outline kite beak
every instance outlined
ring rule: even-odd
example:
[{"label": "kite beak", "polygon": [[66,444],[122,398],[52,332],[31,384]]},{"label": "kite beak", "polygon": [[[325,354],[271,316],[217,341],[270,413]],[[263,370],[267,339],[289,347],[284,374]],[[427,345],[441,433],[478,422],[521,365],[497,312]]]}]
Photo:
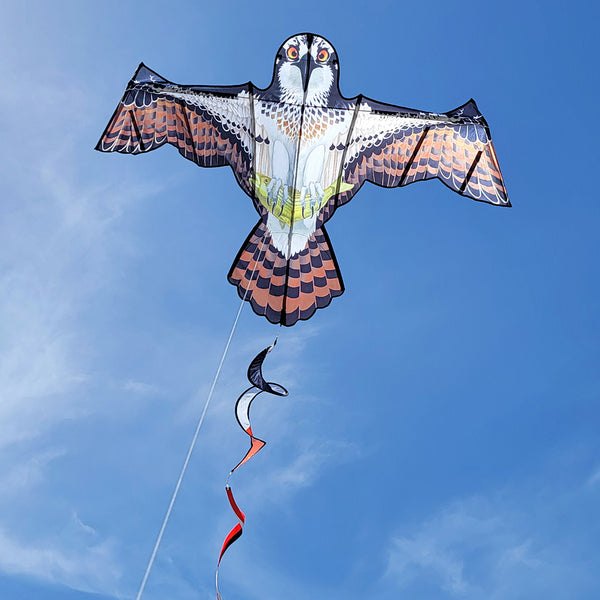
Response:
[{"label": "kite beak", "polygon": [[313,67],[313,62],[311,53],[311,49],[313,41],[313,37],[312,34],[307,34],[307,45],[309,49],[305,56],[303,60],[300,61],[299,68],[301,73],[303,85],[303,91],[306,92],[308,88],[308,84],[310,79],[311,71]]},{"label": "kite beak", "polygon": [[306,92],[308,87],[308,83],[310,78],[311,65],[310,56],[308,53],[307,55],[298,65],[301,74],[302,86],[304,92]]}]

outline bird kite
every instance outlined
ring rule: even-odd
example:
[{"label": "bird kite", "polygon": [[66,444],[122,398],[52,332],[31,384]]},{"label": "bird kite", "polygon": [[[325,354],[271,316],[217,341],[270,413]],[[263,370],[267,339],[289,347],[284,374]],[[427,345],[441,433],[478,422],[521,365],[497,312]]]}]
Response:
[{"label": "bird kite", "polygon": [[151,151],[167,143],[174,145],[183,156],[204,167],[230,166],[239,185],[252,200],[260,218],[238,253],[227,277],[257,314],[265,316],[270,322],[288,326],[311,317],[318,308],[323,308],[344,291],[343,281],[325,225],[337,208],[351,200],[366,180],[384,187],[404,186],[412,182],[436,178],[463,196],[499,206],[510,206],[488,127],[473,100],[447,113],[427,112],[390,105],[364,97],[344,98],[339,91],[339,65],[337,52],[325,38],[309,33],[295,35],[284,42],[276,56],[272,82],[265,90],[250,83],[228,86],[174,85],[141,63],[95,148],[101,151],[136,154]]},{"label": "bird kite", "polygon": [[[382,187],[400,187],[416,181],[436,178],[461,195],[499,206],[510,206],[487,123],[473,100],[447,113],[426,112],[382,103],[361,95],[347,99],[340,93],[338,54],[326,39],[306,32],[287,39],[277,52],[272,80],[265,90],[250,83],[228,86],[175,85],[141,63],[95,148],[101,151],[135,154],[151,151],[167,143],[176,147],[182,156],[204,167],[230,166],[240,187],[252,200],[260,218],[236,256],[227,278],[243,300],[249,301],[254,311],[273,323],[288,326],[307,319],[344,292],[344,284],[325,225],[339,207],[350,201],[367,180]],[[250,422],[250,405],[262,391],[286,397],[287,389],[263,379],[262,364],[273,345],[257,355],[247,371],[251,386],[239,397],[234,411],[241,427],[250,438],[251,447],[229,475],[255,455],[266,443],[254,436]],[[228,476],[226,487],[227,497],[238,521],[225,539],[217,563],[217,599],[221,600],[218,584],[219,565],[225,552],[241,535],[246,518],[234,499]],[[220,370],[220,365],[139,591],[140,598]]]}]

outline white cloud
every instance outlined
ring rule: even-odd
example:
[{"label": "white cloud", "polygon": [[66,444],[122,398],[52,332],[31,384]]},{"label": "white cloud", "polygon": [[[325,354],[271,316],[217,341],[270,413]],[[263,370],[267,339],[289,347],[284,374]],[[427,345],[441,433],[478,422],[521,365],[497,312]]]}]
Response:
[{"label": "white cloud", "polygon": [[321,443],[305,441],[304,445],[292,459],[290,463],[263,476],[260,481],[260,495],[280,502],[299,490],[313,485],[326,470],[355,458],[358,453],[357,448],[348,443],[331,441]]},{"label": "white cloud", "polygon": [[144,382],[129,380],[123,385],[123,390],[138,394],[142,396],[147,396],[160,394],[162,391],[160,387],[154,384]]},{"label": "white cloud", "polygon": [[[59,74],[42,75],[29,68],[3,66],[0,75],[5,84],[0,92],[0,124],[8,143],[0,151],[4,188],[2,201],[0,271],[0,469],[0,572],[24,575],[86,591],[114,593],[121,574],[116,558],[119,543],[81,521],[76,508],[82,497],[64,464],[55,465],[59,457],[77,461],[77,443],[55,432],[67,422],[111,409],[111,396],[96,403],[97,387],[108,386],[94,373],[95,344],[93,324],[85,313],[94,297],[109,286],[119,287],[120,269],[136,252],[121,219],[130,206],[150,191],[151,184],[98,181],[83,165],[81,147],[92,153],[93,140],[85,139],[86,114],[94,103],[79,86],[64,81]],[[128,391],[149,394],[152,386],[130,380]],[[25,102],[33,88],[36,96],[35,109],[24,112]],[[48,478],[50,467],[60,474],[58,481],[68,482],[64,489]],[[72,516],[64,530],[57,534],[57,523]]]},{"label": "white cloud", "polygon": [[67,451],[63,448],[53,448],[13,463],[7,460],[3,467],[3,475],[0,479],[0,500],[6,501],[8,497],[14,498],[39,485],[44,479],[44,472],[48,464],[53,461],[64,456]]},{"label": "white cloud", "polygon": [[600,484],[600,468],[597,468],[589,477],[587,481],[587,485],[590,487],[594,487],[599,484]]},{"label": "white cloud", "polygon": [[73,512],[72,519],[73,523],[86,534],[97,535],[97,531],[92,527],[84,523],[76,512]]},{"label": "white cloud", "polygon": [[121,570],[114,558],[114,543],[109,540],[94,544],[80,545],[68,548],[57,540],[37,540],[27,543],[16,539],[0,528],[0,569],[5,573],[31,576],[52,583],[65,585],[71,588],[91,592],[117,594],[119,580],[121,576]]},{"label": "white cloud", "polygon": [[467,501],[455,503],[443,509],[421,524],[414,533],[395,536],[390,543],[384,580],[391,581],[406,592],[425,584],[437,588],[440,598],[452,598],[500,600],[510,600],[516,597],[574,598],[590,584],[586,565],[579,563],[569,555],[568,550],[555,540],[546,540],[538,531],[528,526],[523,514],[508,510],[501,501],[488,502],[476,497]]},{"label": "white cloud", "polygon": [[[92,182],[80,183],[74,168],[76,153],[75,132],[83,119],[84,101],[83,92],[72,87],[46,82],[35,88],[43,99],[40,110],[4,123],[12,143],[0,158],[7,165],[11,192],[3,197],[3,217],[0,223],[0,236],[3,240],[0,285],[0,312],[3,316],[0,327],[0,447],[34,437],[61,420],[86,414],[89,409],[84,396],[75,394],[89,377],[85,356],[90,344],[77,321],[87,300],[113,276],[109,263],[113,254],[119,247],[113,231],[125,204],[144,191],[119,190]],[[19,114],[24,94],[32,85],[27,69],[19,78],[13,73],[1,73],[8,82],[0,99],[5,109],[4,114]],[[67,135],[62,135],[66,123],[70,124]],[[46,141],[40,148],[40,137]]]},{"label": "white cloud", "polygon": [[464,569],[463,550],[466,543],[474,549],[486,544],[496,532],[502,529],[493,519],[477,517],[469,513],[462,507],[457,506],[445,511],[423,525],[419,531],[410,537],[396,537],[392,542],[389,559],[387,575],[393,577],[401,584],[405,584],[412,580],[421,576],[432,577],[438,581],[441,588],[455,595],[463,595],[472,590],[474,586],[465,579]]}]

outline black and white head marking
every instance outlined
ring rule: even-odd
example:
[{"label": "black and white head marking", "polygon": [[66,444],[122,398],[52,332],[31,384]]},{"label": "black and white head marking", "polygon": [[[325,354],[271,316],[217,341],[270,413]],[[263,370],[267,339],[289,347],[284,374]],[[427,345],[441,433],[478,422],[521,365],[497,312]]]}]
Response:
[{"label": "black and white head marking", "polygon": [[337,57],[334,49],[329,42],[321,37],[307,34],[298,34],[286,40],[278,53],[276,60],[276,76],[282,95],[282,100],[295,103],[319,104],[324,103],[337,79]]}]

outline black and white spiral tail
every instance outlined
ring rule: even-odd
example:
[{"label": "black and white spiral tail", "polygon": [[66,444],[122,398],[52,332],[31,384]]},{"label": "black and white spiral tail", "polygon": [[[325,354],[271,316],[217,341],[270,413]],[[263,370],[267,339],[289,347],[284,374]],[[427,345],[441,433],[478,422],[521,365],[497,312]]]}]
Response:
[{"label": "black and white spiral tail", "polygon": [[229,473],[225,489],[231,507],[238,519],[238,523],[233,527],[225,539],[218,559],[215,578],[217,599],[222,600],[219,589],[218,578],[221,559],[227,550],[242,534],[245,521],[245,515],[235,501],[229,482],[230,477],[236,469],[249,460],[265,446],[266,442],[254,436],[250,421],[250,407],[255,398],[264,391],[279,396],[288,396],[288,391],[278,384],[265,381],[262,374],[262,365],[266,356],[274,348],[277,339],[273,344],[259,353],[250,363],[247,374],[248,379],[252,386],[243,392],[239,397],[235,406],[235,414],[240,427],[249,435],[251,444],[249,449],[242,459]]}]

